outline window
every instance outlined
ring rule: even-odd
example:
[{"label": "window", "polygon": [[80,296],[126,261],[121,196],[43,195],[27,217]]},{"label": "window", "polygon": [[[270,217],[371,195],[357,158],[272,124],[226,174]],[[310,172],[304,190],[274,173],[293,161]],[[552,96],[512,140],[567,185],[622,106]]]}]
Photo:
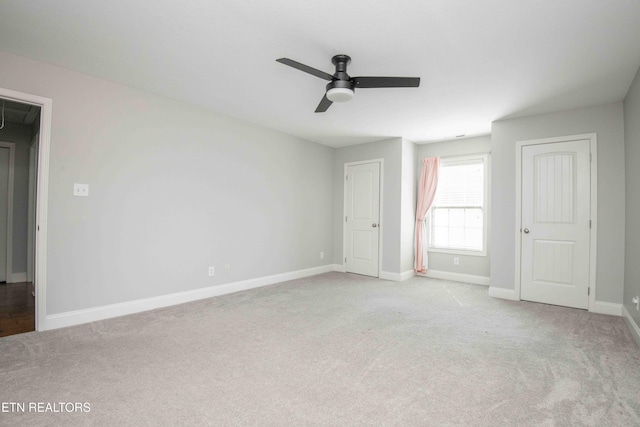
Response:
[{"label": "window", "polygon": [[486,255],[486,201],[487,171],[488,155],[476,155],[472,156],[446,158],[441,160],[437,192],[430,213],[430,227],[429,250],[447,252],[463,252],[467,254]]}]

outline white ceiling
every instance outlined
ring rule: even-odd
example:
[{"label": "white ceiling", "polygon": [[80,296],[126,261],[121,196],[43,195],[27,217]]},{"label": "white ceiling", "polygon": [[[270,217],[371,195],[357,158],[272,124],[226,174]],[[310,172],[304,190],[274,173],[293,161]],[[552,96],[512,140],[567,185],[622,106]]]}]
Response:
[{"label": "white ceiling", "polygon": [[[236,117],[334,147],[401,136],[417,143],[490,133],[491,120],[622,101],[640,64],[640,0],[379,0],[375,1],[233,0],[123,0],[101,1],[71,0],[0,0],[0,49],[85,72],[216,110]],[[332,55],[343,53],[352,56],[348,74],[421,77],[420,89],[360,89],[350,103],[333,105],[325,114],[313,113],[324,93],[325,81],[275,62],[276,58],[287,57],[333,74]]]}]

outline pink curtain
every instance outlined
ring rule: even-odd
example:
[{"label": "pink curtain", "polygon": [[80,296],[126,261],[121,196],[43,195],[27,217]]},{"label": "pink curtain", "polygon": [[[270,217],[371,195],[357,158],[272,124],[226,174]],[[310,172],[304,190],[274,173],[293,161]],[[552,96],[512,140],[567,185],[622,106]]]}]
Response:
[{"label": "pink curtain", "polygon": [[415,272],[426,272],[428,268],[428,263],[425,255],[423,238],[425,238],[424,231],[424,221],[434,200],[436,193],[440,160],[439,156],[438,157],[424,158],[422,162],[422,169],[419,184],[417,200],[416,221],[416,225],[415,229],[416,235],[416,249]]}]

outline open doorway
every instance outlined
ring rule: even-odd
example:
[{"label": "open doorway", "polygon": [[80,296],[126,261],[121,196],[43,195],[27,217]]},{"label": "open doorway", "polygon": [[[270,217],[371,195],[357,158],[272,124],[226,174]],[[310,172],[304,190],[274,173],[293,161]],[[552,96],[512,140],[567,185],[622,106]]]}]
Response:
[{"label": "open doorway", "polygon": [[41,106],[20,102],[13,99],[0,97],[0,337],[35,330],[35,318],[36,224],[36,204]]}]

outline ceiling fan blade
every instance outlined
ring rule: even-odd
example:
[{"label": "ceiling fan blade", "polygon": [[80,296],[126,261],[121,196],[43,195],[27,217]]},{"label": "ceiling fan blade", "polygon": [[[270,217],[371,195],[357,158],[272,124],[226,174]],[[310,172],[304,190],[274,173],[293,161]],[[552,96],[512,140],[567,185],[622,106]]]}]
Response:
[{"label": "ceiling fan blade", "polygon": [[333,102],[327,98],[326,93],[318,105],[315,111],[317,113],[321,112],[325,112],[332,104]]},{"label": "ceiling fan blade", "polygon": [[420,83],[420,77],[354,77],[353,80],[356,88],[380,88],[403,87],[419,87]]},{"label": "ceiling fan blade", "polygon": [[332,81],[333,76],[320,70],[313,68],[293,60],[286,58],[281,58],[276,60],[276,61],[289,66],[323,79],[328,81]]}]

